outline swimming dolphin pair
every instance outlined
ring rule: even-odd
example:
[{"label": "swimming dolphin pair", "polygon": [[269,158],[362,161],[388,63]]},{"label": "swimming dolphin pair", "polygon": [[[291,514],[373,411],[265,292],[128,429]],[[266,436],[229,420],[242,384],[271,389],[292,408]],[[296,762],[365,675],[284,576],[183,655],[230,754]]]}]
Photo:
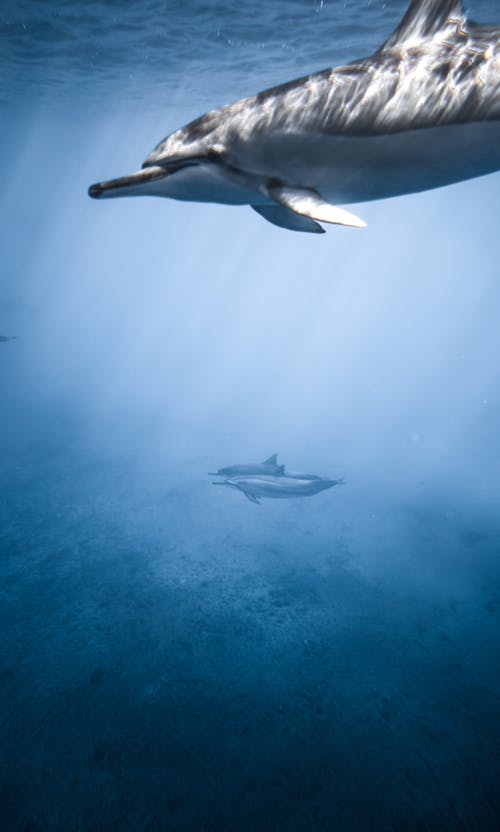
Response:
[{"label": "swimming dolphin pair", "polygon": [[132,195],[156,195],[182,200],[248,205],[272,224],[296,231],[323,233],[320,222],[359,227],[366,223],[337,205],[374,200],[431,189],[492,172],[500,168],[500,28],[478,26],[467,20],[461,0],[413,0],[397,29],[373,56],[291,81],[202,116],[161,141],[135,174],[90,186],[89,195],[96,198]]},{"label": "swimming dolphin pair", "polygon": [[334,480],[320,477],[316,475],[294,472],[285,472],[285,465],[278,465],[277,453],[273,455],[261,463],[254,463],[238,464],[221,468],[211,475],[226,477],[222,482],[214,482],[213,485],[222,485],[237,488],[252,502],[260,505],[260,498],[285,498],[311,496],[335,485],[344,483],[344,479]]}]

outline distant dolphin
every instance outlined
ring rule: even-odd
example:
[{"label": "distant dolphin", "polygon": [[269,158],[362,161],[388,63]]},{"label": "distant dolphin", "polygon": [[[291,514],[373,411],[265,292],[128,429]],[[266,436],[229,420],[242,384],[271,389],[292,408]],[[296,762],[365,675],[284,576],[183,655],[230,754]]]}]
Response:
[{"label": "distant dolphin", "polygon": [[495,171],[500,167],[500,28],[476,26],[467,20],[460,0],[413,0],[403,19],[388,41],[373,56],[283,84],[205,115],[165,138],[145,160],[142,170],[125,177],[90,186],[89,195],[96,198],[132,195],[158,195],[183,200],[249,205],[272,224],[298,231],[324,233],[318,221],[362,228],[364,221],[335,205],[368,201],[431,189]]},{"label": "distant dolphin", "polygon": [[216,476],[221,476],[231,478],[240,476],[259,475],[266,475],[283,476],[285,466],[277,464],[278,455],[274,454],[262,463],[239,464],[218,469],[218,472],[209,472],[209,475]]},{"label": "distant dolphin", "polygon": [[260,504],[260,498],[293,498],[311,496],[336,485],[343,484],[344,480],[333,480],[324,478],[306,479],[300,480],[292,477],[282,476],[278,477],[272,476],[240,476],[227,479],[222,482],[214,482],[213,485],[222,485],[237,488],[253,503]]},{"label": "distant dolphin", "polygon": [[17,336],[6,336],[0,335],[0,342],[6,342],[17,339]]}]

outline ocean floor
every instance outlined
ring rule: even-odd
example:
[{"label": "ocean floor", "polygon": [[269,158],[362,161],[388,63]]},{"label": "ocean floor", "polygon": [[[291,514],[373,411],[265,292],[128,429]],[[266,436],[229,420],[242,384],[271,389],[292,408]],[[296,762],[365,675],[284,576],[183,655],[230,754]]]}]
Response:
[{"label": "ocean floor", "polygon": [[238,494],[211,487],[205,463],[191,462],[167,477],[121,461],[96,458],[71,448],[65,455],[27,453],[7,461],[1,476],[0,532],[2,605],[2,829],[14,832],[222,830],[382,830],[497,831],[500,787],[498,700],[500,523],[436,505],[401,505],[395,500],[358,492],[354,483],[310,499],[252,505]]}]

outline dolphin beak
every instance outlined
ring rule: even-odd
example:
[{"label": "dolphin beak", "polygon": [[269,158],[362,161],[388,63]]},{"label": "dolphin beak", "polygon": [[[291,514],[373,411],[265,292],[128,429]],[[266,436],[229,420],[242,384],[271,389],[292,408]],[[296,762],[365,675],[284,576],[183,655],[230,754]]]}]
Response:
[{"label": "dolphin beak", "polygon": [[89,196],[93,198],[107,198],[117,196],[134,195],[148,192],[148,185],[168,176],[168,172],[162,166],[150,166],[130,175],[100,183],[93,184],[89,187],[88,192]]}]

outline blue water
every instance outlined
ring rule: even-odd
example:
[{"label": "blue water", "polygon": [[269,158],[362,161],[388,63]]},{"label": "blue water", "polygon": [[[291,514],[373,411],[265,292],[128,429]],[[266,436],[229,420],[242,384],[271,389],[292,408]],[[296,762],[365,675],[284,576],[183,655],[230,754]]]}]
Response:
[{"label": "blue water", "polygon": [[[499,174],[431,193],[354,207],[369,224],[364,232],[330,228],[323,237],[293,234],[268,225],[251,210],[148,199],[95,203],[86,196],[88,184],[135,170],[161,137],[205,110],[307,72],[371,53],[388,35],[406,9],[404,0],[281,0],[277,2],[43,2],[25,1],[0,5],[0,152],[0,334],[19,337],[0,343],[1,830],[7,832],[204,832],[386,832],[495,832],[499,818],[500,400]],[[276,451],[290,468],[346,479],[346,484],[308,499],[251,504],[238,492],[212,487],[207,472],[231,463],[262,460]],[[467,7],[473,19],[500,23],[500,2],[474,0]]]}]

